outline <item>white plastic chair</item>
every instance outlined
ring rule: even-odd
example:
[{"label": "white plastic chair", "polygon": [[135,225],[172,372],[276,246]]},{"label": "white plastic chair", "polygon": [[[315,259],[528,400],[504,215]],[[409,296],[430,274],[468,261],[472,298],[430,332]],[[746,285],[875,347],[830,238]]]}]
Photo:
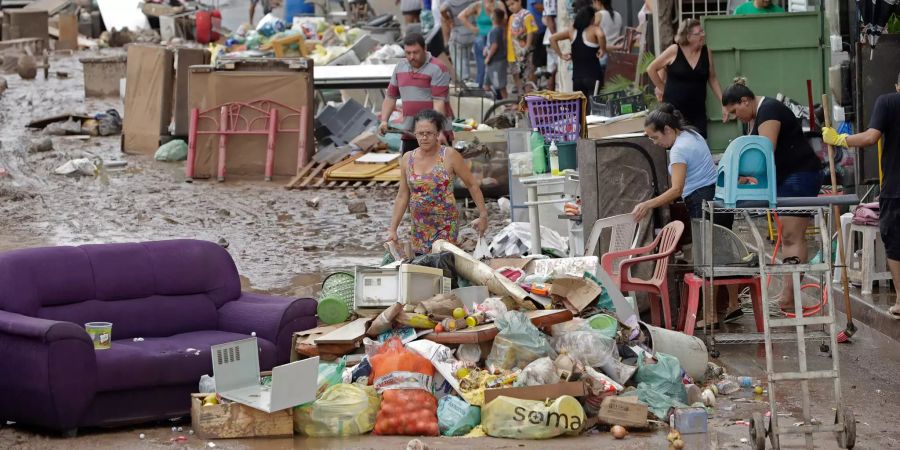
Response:
[{"label": "white plastic chair", "polygon": [[[637,248],[640,243],[640,240],[647,225],[646,219],[639,223],[634,220],[634,216],[629,213],[599,219],[594,222],[588,241],[586,242],[584,256],[590,256],[595,255],[600,238],[604,230],[610,228],[610,235],[609,246],[603,253],[615,252]],[[619,265],[617,261],[612,267],[618,267]],[[618,274],[609,274],[614,277]]]}]

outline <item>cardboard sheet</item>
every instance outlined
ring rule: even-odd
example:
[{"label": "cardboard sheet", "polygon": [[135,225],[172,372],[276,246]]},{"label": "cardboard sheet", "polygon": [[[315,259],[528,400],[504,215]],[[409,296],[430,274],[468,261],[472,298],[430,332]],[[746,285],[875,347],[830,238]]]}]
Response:
[{"label": "cardboard sheet", "polygon": [[555,399],[563,395],[569,395],[575,397],[581,397],[587,395],[587,391],[582,381],[564,382],[555,384],[509,388],[486,389],[484,393],[484,404],[486,405],[498,396],[504,396],[514,398],[529,400],[543,401],[547,399]]},{"label": "cardboard sheet", "polygon": [[173,112],[174,118],[174,136],[188,136],[189,124],[190,111],[188,91],[189,87],[190,66],[206,64],[210,61],[210,55],[209,51],[205,49],[185,48],[177,48],[175,51],[175,62],[176,66],[175,75],[175,87],[174,108]]},{"label": "cardboard sheet", "polygon": [[[313,136],[313,123],[314,109],[311,70],[253,70],[215,70],[207,66],[192,66],[189,82],[189,107],[204,110],[229,102],[249,102],[266,99],[272,99],[294,108],[306,105],[309,112],[307,146],[310,157],[315,151]],[[266,137],[261,136],[233,136],[228,139],[226,164],[227,174],[262,176],[264,172],[266,148]],[[298,170],[298,133],[278,133],[275,149],[274,175],[295,176]],[[218,150],[218,138],[214,136],[198,136],[195,178],[206,178],[215,174]],[[281,120],[282,126],[294,128],[298,125],[297,117]],[[215,125],[207,120],[198,127],[202,130],[210,130]],[[279,110],[279,117],[283,118],[288,114],[287,110]]]},{"label": "cardboard sheet", "polygon": [[174,60],[173,53],[165,47],[156,45],[131,44],[128,48],[126,75],[127,76],[123,130],[123,152],[134,154],[153,154],[159,147],[160,135],[167,134],[172,115]]}]

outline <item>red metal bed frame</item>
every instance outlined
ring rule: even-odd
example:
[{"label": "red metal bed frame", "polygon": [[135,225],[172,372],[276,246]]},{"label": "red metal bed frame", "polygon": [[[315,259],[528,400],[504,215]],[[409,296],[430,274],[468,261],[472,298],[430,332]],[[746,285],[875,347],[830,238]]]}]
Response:
[{"label": "red metal bed frame", "polygon": [[[230,102],[202,111],[197,108],[191,110],[189,129],[188,156],[186,167],[186,176],[191,179],[195,175],[197,135],[215,135],[219,136],[217,179],[221,182],[225,180],[226,162],[226,149],[228,136],[245,135],[262,135],[267,137],[266,148],[265,181],[271,181],[274,167],[275,144],[278,133],[298,133],[298,170],[305,165],[309,156],[307,146],[308,122],[308,107],[304,106],[297,109],[269,99],[262,99],[247,103],[241,102]],[[212,131],[199,131],[200,120],[208,120],[215,124]],[[298,125],[295,129],[287,126],[286,122],[294,118],[298,118]],[[282,116],[278,111],[284,109],[287,113]]]}]

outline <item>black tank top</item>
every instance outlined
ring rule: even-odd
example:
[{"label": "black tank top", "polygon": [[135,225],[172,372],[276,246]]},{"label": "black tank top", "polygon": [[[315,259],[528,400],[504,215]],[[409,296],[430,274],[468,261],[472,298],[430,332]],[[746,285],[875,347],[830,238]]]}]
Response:
[{"label": "black tank top", "polygon": [[667,67],[667,77],[664,92],[664,100],[672,104],[687,117],[701,113],[705,114],[706,95],[707,91],[706,87],[710,72],[707,46],[703,46],[696,67],[692,68],[680,46],[678,46],[676,59]]},{"label": "black tank top", "polygon": [[584,37],[584,30],[576,30],[574,39],[572,40],[571,53],[573,68],[573,78],[579,79],[597,77],[600,72],[599,60],[597,56],[599,49],[599,44],[595,47],[591,47],[585,44]]}]

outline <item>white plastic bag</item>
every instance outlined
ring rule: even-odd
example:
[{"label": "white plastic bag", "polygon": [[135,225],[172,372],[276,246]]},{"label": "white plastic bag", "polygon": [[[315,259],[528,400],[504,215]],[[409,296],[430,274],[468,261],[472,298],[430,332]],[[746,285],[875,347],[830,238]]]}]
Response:
[{"label": "white plastic bag", "polygon": [[473,255],[475,259],[482,260],[491,257],[489,245],[484,236],[480,236],[477,242]]}]

